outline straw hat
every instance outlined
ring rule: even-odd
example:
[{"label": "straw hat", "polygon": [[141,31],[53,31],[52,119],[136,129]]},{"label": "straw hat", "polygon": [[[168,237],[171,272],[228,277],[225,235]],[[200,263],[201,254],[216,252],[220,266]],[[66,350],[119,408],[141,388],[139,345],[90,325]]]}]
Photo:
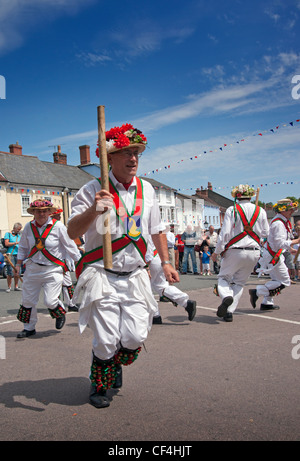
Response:
[{"label": "straw hat", "polygon": [[256,195],[256,191],[251,187],[247,184],[241,184],[232,189],[231,194],[233,197],[237,199],[244,198],[250,199],[252,197]]},{"label": "straw hat", "polygon": [[53,205],[50,201],[46,200],[36,200],[32,202],[27,210],[28,213],[30,214],[34,214],[34,211],[38,209],[49,209],[52,213],[57,211],[57,208],[53,206]]},{"label": "straw hat", "polygon": [[[141,131],[135,128],[130,124],[124,124],[120,127],[115,127],[106,132],[106,150],[108,154],[117,152],[121,151],[125,149],[138,148],[138,153],[142,153],[145,149],[147,142],[146,138]],[[99,158],[99,147],[96,150],[96,154]]]},{"label": "straw hat", "polygon": [[286,199],[282,199],[273,205],[273,209],[277,212],[288,211],[290,211],[292,208],[294,211],[298,209],[298,201],[292,202],[292,200],[287,198]]}]

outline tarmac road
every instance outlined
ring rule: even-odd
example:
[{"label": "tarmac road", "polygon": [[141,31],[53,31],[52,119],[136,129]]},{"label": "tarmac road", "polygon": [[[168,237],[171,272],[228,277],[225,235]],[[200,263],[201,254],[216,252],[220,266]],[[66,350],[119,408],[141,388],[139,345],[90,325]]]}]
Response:
[{"label": "tarmac road", "polygon": [[[123,441],[135,448],[142,440],[155,445],[184,447],[205,441],[300,441],[300,304],[300,283],[287,288],[277,299],[280,310],[269,313],[250,307],[248,289],[255,286],[257,278],[251,277],[245,289],[232,323],[227,323],[215,316],[219,300],[211,291],[217,276],[206,277],[182,275],[179,287],[189,292],[190,298],[197,300],[197,315],[190,323],[183,308],[175,307],[170,303],[159,303],[163,324],[153,326],[140,357],[133,365],[123,369],[123,387],[117,391],[109,391],[111,401],[110,408],[96,409],[88,403],[92,333],[88,329],[80,336],[77,323],[79,313],[68,313],[64,329],[58,332],[46,309],[40,308],[36,336],[22,340],[15,338],[22,326],[15,316],[21,299],[21,292],[5,293],[6,280],[0,279],[0,374],[1,441],[105,441],[103,454],[109,450],[117,450],[117,443]],[[186,449],[184,457],[194,453]]]}]

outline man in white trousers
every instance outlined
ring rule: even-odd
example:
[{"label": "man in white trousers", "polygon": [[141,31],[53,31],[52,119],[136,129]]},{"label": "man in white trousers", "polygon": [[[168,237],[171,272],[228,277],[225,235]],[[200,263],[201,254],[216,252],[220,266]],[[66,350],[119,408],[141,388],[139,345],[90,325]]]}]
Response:
[{"label": "man in white trousers", "polygon": [[[152,290],[160,295],[160,297],[164,297],[176,306],[178,305],[182,307],[187,311],[190,322],[194,319],[196,312],[196,301],[190,300],[188,294],[183,292],[173,285],[170,285],[166,278],[162,267],[160,258],[153,244],[151,237],[149,239],[145,261],[148,265],[150,273],[150,279]],[[158,307],[157,310],[154,314],[153,320],[153,324],[162,324],[162,321],[159,309]]]},{"label": "man in white trousers", "polygon": [[233,314],[240,300],[244,287],[260,256],[260,249],[261,239],[267,237],[269,231],[269,227],[265,210],[250,202],[251,198],[255,195],[255,190],[248,185],[241,184],[232,190],[232,195],[234,198],[234,206],[229,207],[226,211],[222,228],[216,246],[215,251],[212,256],[212,260],[216,261],[218,255],[222,255],[220,271],[218,277],[217,291],[222,301],[217,311],[217,316],[222,318],[227,322],[232,322],[233,318]]},{"label": "man in white trousers", "polygon": [[51,202],[44,200],[37,200],[32,202],[27,210],[28,213],[33,214],[34,220],[26,224],[21,237],[18,251],[16,268],[18,276],[23,261],[26,260],[26,269],[23,278],[22,302],[17,317],[24,325],[24,330],[17,335],[18,338],[26,338],[36,334],[37,312],[37,306],[41,289],[43,288],[44,292],[44,303],[48,309],[51,316],[55,321],[55,325],[58,330],[62,329],[64,325],[66,312],[63,304],[59,297],[60,296],[64,272],[69,271],[65,260],[72,259],[76,261],[80,259],[81,255],[75,243],[68,237],[66,227],[58,221],[52,219],[51,215],[56,209]]},{"label": "man in white trousers", "polygon": [[[73,300],[83,292],[79,313],[79,325],[81,333],[88,324],[93,333],[92,351],[90,403],[98,409],[111,405],[107,390],[113,387],[118,389],[122,384],[122,365],[130,365],[136,360],[143,344],[151,328],[153,316],[157,309],[157,303],[152,294],[150,282],[146,269],[145,257],[147,249],[147,238],[150,233],[161,259],[165,276],[170,283],[179,282],[179,276],[169,261],[166,235],[162,233],[160,214],[154,190],[150,184],[137,177],[138,161],[140,154],[144,151],[147,141],[143,133],[127,123],[106,132],[106,149],[111,169],[109,173],[109,191],[101,189],[101,178],[92,180],[80,189],[72,203],[72,211],[68,225],[69,236],[73,239],[85,235],[85,253],[76,268],[78,279]],[[103,236],[106,213],[110,213],[110,229],[112,244],[112,270],[105,269],[103,261]]]},{"label": "man in white trousers", "polygon": [[[67,265],[70,270],[64,273],[62,285],[63,300],[67,304],[68,308],[68,311],[74,312],[78,312],[78,307],[73,301],[74,288],[73,283],[71,276],[71,272],[74,272],[75,268],[74,262],[72,259],[67,261]],[[57,209],[52,215],[51,213],[51,218],[55,220],[61,221],[61,213],[63,213],[63,209]]]},{"label": "man in white trousers", "polygon": [[257,285],[255,289],[249,290],[251,304],[254,309],[256,306],[256,302],[260,296],[264,296],[260,308],[262,310],[271,311],[280,307],[275,305],[273,297],[281,293],[284,288],[290,286],[290,277],[288,269],[284,261],[283,251],[289,251],[292,255],[296,254],[296,250],[292,246],[300,243],[300,237],[295,239],[293,237],[290,219],[292,215],[298,208],[298,202],[293,202],[287,198],[278,201],[273,207],[277,213],[270,223],[270,231],[266,243],[265,243],[262,257],[259,261],[260,267],[257,272],[267,274],[272,278],[263,285]]}]

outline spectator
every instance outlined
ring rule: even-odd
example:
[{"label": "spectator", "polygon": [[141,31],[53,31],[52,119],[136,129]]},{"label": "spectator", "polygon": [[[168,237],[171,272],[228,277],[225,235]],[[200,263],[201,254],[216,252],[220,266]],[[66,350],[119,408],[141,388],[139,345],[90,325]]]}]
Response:
[{"label": "spectator", "polygon": [[206,245],[205,244],[202,255],[203,274],[204,275],[211,275],[210,268],[210,258],[211,254],[209,251],[209,247]]},{"label": "spectator", "polygon": [[182,266],[184,251],[184,243],[183,243],[181,238],[182,236],[181,234],[177,234],[176,239],[176,244],[178,252],[178,259],[179,259],[178,263],[178,267],[175,268],[180,271],[182,270]]},{"label": "spectator", "polygon": [[[218,236],[217,232],[214,230],[214,226],[210,225],[209,228],[209,229],[206,233],[206,234],[209,238],[209,250],[211,255],[215,252],[216,244],[217,244]],[[219,267],[217,263],[217,261],[212,261],[212,264],[215,275],[219,273]]]},{"label": "spectator", "polygon": [[22,229],[22,224],[18,223],[15,223],[12,232],[7,232],[4,236],[4,241],[7,248],[6,256],[7,268],[7,283],[8,287],[6,291],[8,294],[11,290],[12,278],[14,278],[15,291],[21,291],[22,289],[18,287],[18,282],[20,277],[18,276],[9,263],[10,260],[15,267],[17,260],[17,255],[19,246],[20,236],[20,232]]},{"label": "spectator", "polygon": [[199,273],[197,269],[197,265],[195,252],[194,247],[197,240],[196,236],[196,232],[192,230],[192,226],[188,225],[184,233],[183,233],[181,238],[184,244],[184,253],[182,269],[182,274],[186,274],[187,272],[187,267],[189,255],[191,258],[193,267],[193,271],[194,275],[199,275]]}]

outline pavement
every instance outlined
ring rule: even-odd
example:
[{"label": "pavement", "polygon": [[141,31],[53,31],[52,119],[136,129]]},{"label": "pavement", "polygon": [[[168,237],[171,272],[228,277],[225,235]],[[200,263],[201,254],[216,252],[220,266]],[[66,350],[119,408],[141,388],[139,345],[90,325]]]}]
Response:
[{"label": "pavement", "polygon": [[251,308],[249,301],[248,289],[266,281],[251,275],[231,324],[215,316],[220,300],[213,293],[212,287],[216,282],[217,276],[181,275],[179,287],[197,302],[197,312],[194,320],[190,322],[184,309],[165,302],[158,302],[164,324],[153,326],[137,361],[130,366],[123,368],[123,388],[108,391],[111,402],[108,408],[96,409],[88,402],[92,335],[88,327],[81,336],[78,329],[78,313],[68,313],[64,329],[58,331],[43,304],[42,295],[38,306],[39,312],[36,336],[25,339],[16,339],[17,333],[23,329],[16,316],[21,299],[21,292],[6,293],[6,280],[0,279],[0,372],[1,441],[102,441],[107,454],[116,454],[125,440],[126,446],[137,447],[140,442],[148,442],[152,447],[147,457],[161,455],[161,447],[181,447],[181,458],[192,454],[187,447],[205,441],[300,441],[300,303],[300,283],[292,285],[275,299],[281,308],[270,313]]}]

